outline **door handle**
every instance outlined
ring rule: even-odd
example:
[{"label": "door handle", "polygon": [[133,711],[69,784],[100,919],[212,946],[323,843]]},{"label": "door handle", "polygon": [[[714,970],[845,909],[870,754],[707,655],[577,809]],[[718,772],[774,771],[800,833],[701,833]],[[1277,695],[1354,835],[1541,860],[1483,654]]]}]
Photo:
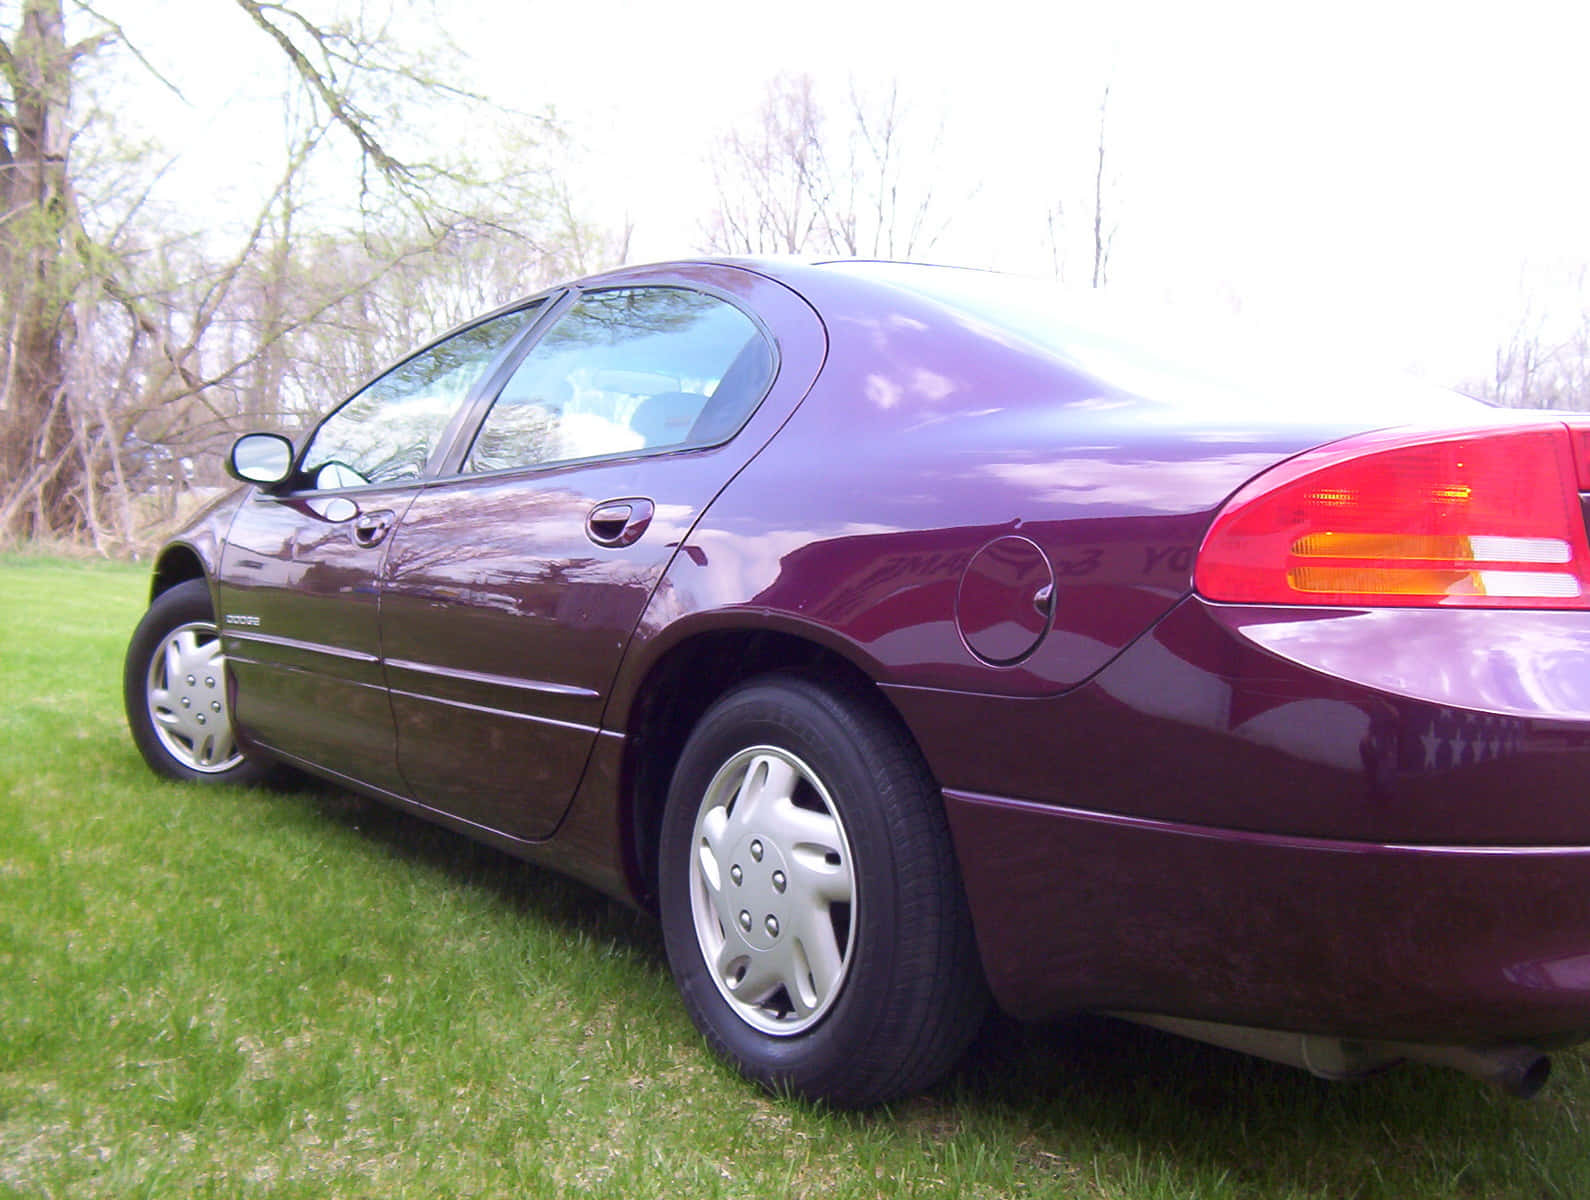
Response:
[{"label": "door handle", "polygon": [[362,547],[372,547],[380,543],[390,530],[394,514],[388,510],[361,514],[353,524],[353,539]]},{"label": "door handle", "polygon": [[589,539],[599,545],[611,548],[618,548],[632,545],[645,533],[655,512],[655,505],[647,498],[624,498],[602,502],[591,509],[586,520],[586,532]]}]

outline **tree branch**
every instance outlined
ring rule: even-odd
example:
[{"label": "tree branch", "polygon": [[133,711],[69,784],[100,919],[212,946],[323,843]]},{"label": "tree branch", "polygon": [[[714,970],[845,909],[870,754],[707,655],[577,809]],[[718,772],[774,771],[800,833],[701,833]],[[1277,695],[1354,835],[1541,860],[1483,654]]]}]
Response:
[{"label": "tree branch", "polygon": [[68,52],[73,60],[85,53],[93,53],[113,41],[122,45],[151,76],[180,99],[185,99],[180,90],[157,69],[128,37],[121,25],[82,0],[77,0],[77,8],[105,26],[105,30],[74,45]]},{"label": "tree branch", "polygon": [[[347,97],[332,86],[334,81],[321,72],[284,29],[271,21],[269,12],[284,12],[279,6],[259,0],[235,0],[239,6],[282,50],[306,87],[325,105],[330,116],[353,137],[365,161],[374,165],[384,178],[400,187],[414,181],[416,173],[413,167],[400,161],[390,154],[371,131],[369,116],[350,103]],[[325,54],[332,57],[327,48],[327,33],[298,14],[288,13],[303,27]]]},{"label": "tree branch", "polygon": [[95,53],[117,40],[116,35],[109,30],[105,30],[77,42],[66,48],[65,55],[68,60],[74,62],[78,59]]},{"label": "tree branch", "polygon": [[1113,228],[1107,239],[1103,232],[1103,188],[1106,144],[1105,139],[1107,108],[1110,90],[1107,84],[1100,101],[1094,196],[1093,231],[1094,249],[1092,287],[1097,288],[1104,286],[1107,276],[1107,261],[1109,245],[1114,235]]}]

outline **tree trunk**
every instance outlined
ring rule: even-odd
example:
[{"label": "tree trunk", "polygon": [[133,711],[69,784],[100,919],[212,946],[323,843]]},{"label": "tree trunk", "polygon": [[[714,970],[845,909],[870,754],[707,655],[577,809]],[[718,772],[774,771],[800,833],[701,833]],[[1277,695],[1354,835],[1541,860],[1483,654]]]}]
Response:
[{"label": "tree trunk", "polygon": [[72,329],[70,228],[72,205],[68,175],[70,77],[73,54],[66,44],[61,0],[25,0],[21,26],[5,62],[12,111],[0,110],[6,143],[0,154],[0,203],[4,205],[0,239],[0,317],[6,338],[0,352],[4,384],[0,397],[0,484],[17,504],[4,505],[12,517],[0,535],[45,536],[69,533],[83,521],[80,492],[86,474],[82,456],[76,452],[66,375]]}]

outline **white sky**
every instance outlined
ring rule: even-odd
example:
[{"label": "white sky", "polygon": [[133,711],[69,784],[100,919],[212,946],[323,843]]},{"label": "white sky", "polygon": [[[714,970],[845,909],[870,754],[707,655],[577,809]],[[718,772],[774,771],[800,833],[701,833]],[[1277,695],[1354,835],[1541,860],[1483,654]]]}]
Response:
[{"label": "white sky", "polygon": [[[1526,308],[1577,321],[1579,274],[1590,261],[1590,4],[1558,2],[1204,3],[1053,3],[821,0],[776,5],[747,0],[602,0],[514,6],[435,0],[416,25],[440,24],[468,57],[467,83],[509,106],[534,111],[554,104],[581,153],[570,169],[576,192],[596,220],[634,223],[634,260],[694,253],[715,198],[706,156],[727,127],[752,116],[774,74],[808,71],[837,106],[851,78],[871,87],[895,77],[920,129],[945,122],[934,165],[934,193],[952,227],[927,258],[1033,272],[1050,270],[1044,214],[1059,200],[1076,228],[1087,220],[1098,98],[1109,83],[1108,201],[1118,226],[1111,263],[1111,287],[1211,304],[1279,325],[1313,325],[1329,338],[1443,383],[1478,374]],[[183,155],[166,202],[191,206],[205,220],[230,182],[273,175],[281,142],[276,80],[252,69],[277,55],[227,0],[128,0],[117,19],[183,90],[187,105],[166,99],[152,125]],[[1079,227],[1070,274],[1087,276]]]}]

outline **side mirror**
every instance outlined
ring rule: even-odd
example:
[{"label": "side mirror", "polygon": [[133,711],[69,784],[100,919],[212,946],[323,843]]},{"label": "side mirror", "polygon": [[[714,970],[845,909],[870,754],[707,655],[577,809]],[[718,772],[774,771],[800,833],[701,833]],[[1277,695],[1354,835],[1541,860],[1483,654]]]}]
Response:
[{"label": "side mirror", "polygon": [[269,486],[283,482],[290,474],[294,451],[290,440],[280,435],[271,433],[251,433],[241,437],[234,443],[227,461],[227,472],[238,481]]}]

